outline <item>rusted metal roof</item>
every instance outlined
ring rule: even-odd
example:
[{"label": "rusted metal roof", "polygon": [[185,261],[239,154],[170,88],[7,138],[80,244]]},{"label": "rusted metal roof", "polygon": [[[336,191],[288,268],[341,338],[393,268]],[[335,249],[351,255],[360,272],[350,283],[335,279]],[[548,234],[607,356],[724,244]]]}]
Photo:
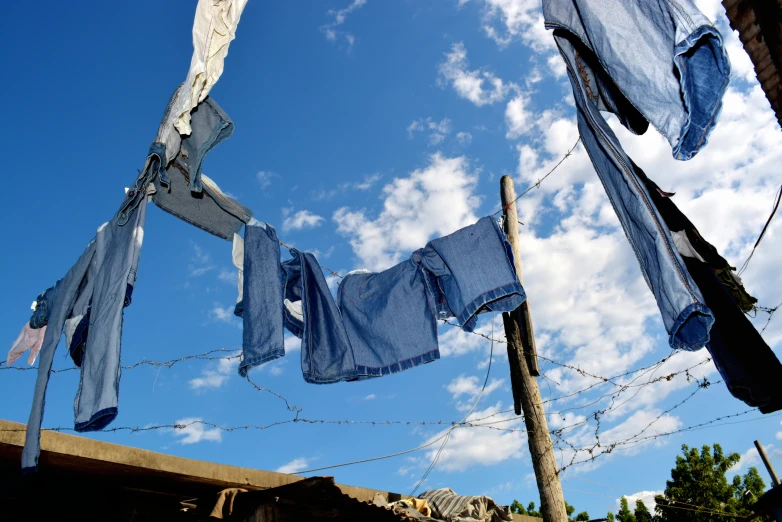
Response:
[{"label": "rusted metal roof", "polygon": [[778,122],[782,125],[782,0],[722,0],[731,27],[739,32],[739,37],[754,66],[757,77],[776,115]]}]

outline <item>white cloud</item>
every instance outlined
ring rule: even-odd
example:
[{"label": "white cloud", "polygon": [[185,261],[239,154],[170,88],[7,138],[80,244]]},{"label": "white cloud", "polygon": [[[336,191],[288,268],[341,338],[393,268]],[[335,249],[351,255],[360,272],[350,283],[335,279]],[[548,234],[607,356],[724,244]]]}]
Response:
[{"label": "white cloud", "polygon": [[439,75],[438,82],[443,85],[450,84],[459,96],[470,101],[477,106],[481,106],[493,104],[503,100],[507,94],[510,86],[490,72],[483,70],[468,70],[469,62],[467,58],[467,51],[462,41],[452,45],[450,52],[445,54],[446,60],[439,65]]},{"label": "white cloud", "polygon": [[280,473],[284,473],[289,474],[298,472],[307,469],[309,466],[308,459],[304,458],[297,458],[279,467],[276,471]]},{"label": "white cloud", "polygon": [[352,187],[357,190],[365,191],[369,189],[378,181],[382,178],[382,174],[378,173],[369,175],[365,175],[363,181],[354,183]]},{"label": "white cloud", "polygon": [[376,399],[376,395],[374,394],[370,394],[366,396],[363,399],[367,401]]},{"label": "white cloud", "polygon": [[285,217],[282,227],[285,232],[293,230],[300,230],[310,228],[314,228],[319,227],[324,218],[307,210],[301,210]]},{"label": "white cloud", "polygon": [[415,249],[423,247],[430,237],[446,235],[478,220],[474,213],[481,200],[473,193],[478,174],[471,168],[465,156],[448,158],[438,154],[431,155],[428,167],[414,171],[407,178],[396,178],[383,188],[384,202],[382,211],[376,219],[369,218],[364,210],[351,210],[347,206],[339,209],[332,215],[340,233],[348,237],[360,265],[374,271],[385,269],[400,261],[403,256],[409,256]]},{"label": "white cloud", "polygon": [[483,379],[476,376],[466,376],[463,374],[455,378],[446,386],[447,391],[452,394],[453,399],[458,401],[463,396],[465,396],[465,400],[456,403],[457,410],[464,411],[472,408],[479,396],[484,399],[504,384],[504,379],[492,379],[487,384],[481,396],[481,391],[483,387]]},{"label": "white cloud", "polygon": [[238,324],[238,318],[234,314],[234,306],[221,307],[219,304],[215,303],[209,313],[211,319],[215,321],[230,324]]},{"label": "white cloud", "polygon": [[[780,431],[776,433],[776,439],[781,440],[782,440],[782,431]],[[782,425],[782,422],[780,422],[780,425]]]},{"label": "white cloud", "polygon": [[[234,357],[240,352],[236,352],[230,354],[223,358],[209,368],[202,370],[201,376],[190,380],[189,387],[194,390],[201,391],[209,389],[216,389],[222,387],[236,370],[240,362],[238,357]],[[235,358],[228,359],[231,355]]]},{"label": "white cloud", "polygon": [[[741,454],[741,460],[726,473],[730,480],[733,475],[747,473],[750,467],[754,467],[763,472],[764,466],[757,450],[754,445]],[[782,448],[778,448],[773,444],[764,444],[763,446],[767,456],[773,462],[782,459]]]},{"label": "white cloud", "polygon": [[457,141],[462,144],[467,144],[471,142],[472,140],[472,134],[468,132],[459,132],[456,136]]},{"label": "white cloud", "polygon": [[182,437],[176,442],[185,445],[194,444],[203,441],[218,442],[222,442],[222,434],[220,429],[215,427],[209,427],[202,423],[203,419],[199,417],[178,419],[174,424],[186,426],[183,428],[174,428],[173,432],[176,437]]},{"label": "white cloud", "polygon": [[533,114],[528,110],[529,98],[526,94],[518,93],[519,94],[508,102],[505,113],[506,124],[508,128],[506,136],[509,139],[515,139],[528,133],[533,127]]},{"label": "white cloud", "polygon": [[332,21],[320,27],[321,32],[325,35],[326,39],[330,41],[336,41],[338,36],[343,35],[348,45],[348,51],[352,49],[355,43],[355,36],[348,32],[339,31],[337,28],[345,23],[348,15],[352,13],[365,5],[367,0],[354,0],[347,7],[337,10],[332,9],[327,12],[328,16],[332,17]]},{"label": "white cloud", "polygon": [[[664,494],[662,489],[658,491],[641,491],[628,495],[624,495],[628,502],[628,505],[631,510],[635,510],[635,504],[637,500],[641,500],[651,513],[653,514],[656,505],[655,496]],[[617,510],[620,506],[621,497],[616,500],[616,504]]]},{"label": "white cloud", "polygon": [[260,188],[263,189],[268,188],[272,183],[274,179],[281,177],[277,173],[270,171],[259,171],[256,175]]},{"label": "white cloud", "polygon": [[447,136],[451,131],[451,120],[447,118],[443,118],[440,122],[434,121],[430,116],[425,119],[421,118],[413,121],[407,128],[408,136],[412,140],[416,132],[429,132],[429,144],[434,146],[440,144]]},{"label": "white cloud", "polygon": [[238,274],[237,270],[232,269],[228,269],[222,268],[218,274],[218,278],[219,280],[233,285],[237,285],[238,278]]},{"label": "white cloud", "polygon": [[550,32],[545,29],[540,1],[532,0],[484,0],[483,28],[488,37],[493,39],[502,49],[515,40],[519,40],[537,53],[554,51],[554,42]]},{"label": "white cloud", "polygon": [[211,258],[208,252],[198,245],[191,241],[190,244],[193,250],[193,254],[191,257],[188,267],[188,272],[191,277],[199,277],[217,268],[211,261]]}]

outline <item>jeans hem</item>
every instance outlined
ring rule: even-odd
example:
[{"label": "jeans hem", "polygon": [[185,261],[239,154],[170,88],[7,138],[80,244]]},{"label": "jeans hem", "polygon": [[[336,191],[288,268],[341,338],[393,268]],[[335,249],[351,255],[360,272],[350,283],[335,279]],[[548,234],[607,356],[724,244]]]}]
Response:
[{"label": "jeans hem", "polygon": [[303,372],[303,377],[305,382],[313,384],[330,384],[343,381],[357,380],[359,377],[357,369],[356,370],[346,371],[341,373],[335,377],[326,377],[318,375],[308,371]]},{"label": "jeans hem", "polygon": [[407,370],[417,366],[438,360],[440,356],[439,348],[430,351],[411,358],[407,359],[381,367],[372,367],[356,365],[356,370],[359,378],[379,377]]},{"label": "jeans hem", "polygon": [[498,287],[481,294],[466,305],[462,312],[457,316],[457,320],[464,331],[473,331],[466,323],[482,308],[502,298],[507,298],[517,293],[517,298],[510,300],[511,305],[505,305],[494,308],[490,307],[492,311],[499,312],[511,312],[523,304],[526,300],[526,294],[522,286],[519,282],[513,282]]},{"label": "jeans hem", "polygon": [[[693,351],[703,348],[709,341],[711,328],[715,320],[712,312],[706,305],[699,303],[693,303],[689,305],[679,314],[670,330],[669,344],[672,348]],[[681,329],[688,320],[694,319],[695,314],[705,316],[707,323],[705,326],[706,333],[700,338],[694,341],[687,342],[678,338]]]},{"label": "jeans hem", "polygon": [[271,351],[265,355],[257,356],[243,360],[238,369],[239,375],[242,377],[246,377],[248,372],[251,368],[255,367],[275,359],[282,358],[285,354],[284,348],[280,348]]},{"label": "jeans hem", "polygon": [[82,432],[97,431],[102,429],[112,422],[118,414],[118,407],[108,407],[93,414],[88,421],[75,423],[74,428],[76,432]]}]

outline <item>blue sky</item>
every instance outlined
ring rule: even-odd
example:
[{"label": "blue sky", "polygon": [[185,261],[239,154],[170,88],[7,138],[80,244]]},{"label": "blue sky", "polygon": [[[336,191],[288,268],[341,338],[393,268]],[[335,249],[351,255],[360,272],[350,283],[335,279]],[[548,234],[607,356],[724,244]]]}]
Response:
[{"label": "blue sky", "polygon": [[[520,190],[539,179],[576,141],[575,117],[564,68],[541,22],[538,3],[527,0],[263,2],[249,0],[227,58],[225,72],[211,94],[234,120],[237,132],[207,157],[204,171],[263,220],[274,225],[284,242],[315,253],[324,265],[343,273],[354,268],[384,269],[430,240],[498,210],[499,176],[512,174]],[[2,259],[0,322],[8,348],[29,315],[29,302],[66,272],[100,224],[112,217],[143,161],[171,92],[185,77],[192,53],[191,30],[195,1],[82,3],[77,11],[66,3],[14,4],[0,22],[10,45],[2,52],[5,166],[15,192],[1,207],[7,250]],[[601,376],[613,376],[654,363],[670,354],[659,313],[588,159],[581,148],[520,204],[524,273],[541,355]],[[769,212],[782,160],[782,135],[736,37],[730,32],[718,0],[695,2],[724,31],[734,73],[721,118],[706,149],[689,163],[672,161],[669,145],[653,130],[636,138],[612,123],[632,158],[666,191],[734,265],[743,262]],[[126,310],[122,358],[125,365],[146,359],[162,361],[223,348],[231,353],[241,346],[241,324],[227,312],[237,296],[229,244],[150,206],[134,303]],[[441,361],[369,382],[314,386],[301,379],[295,341],[287,357],[251,372],[252,380],[288,398],[308,420],[457,421],[470,409],[486,373],[490,342],[442,327]],[[416,447],[442,434],[440,427],[420,424],[364,425],[289,423],[264,430],[219,431],[199,424],[182,431],[92,434],[94,438],[192,458],[263,469],[299,470],[384,455]],[[118,426],[144,427],[199,419],[227,427],[268,424],[293,418],[283,402],[238,378],[235,359],[186,361],[169,368],[142,366],[122,373]],[[717,443],[744,456],[739,471],[758,462],[751,441],[759,438],[782,466],[781,417],[750,413],[724,422],[745,421],[650,440],[566,470],[563,485],[568,502],[596,517],[616,508],[618,497],[662,490],[681,444]],[[522,432],[475,428],[456,430],[424,488],[451,487],[461,494],[489,494],[502,503],[538,501],[526,441]],[[627,390],[600,422],[601,441],[622,440],[648,427],[644,435],[668,432],[747,410],[719,384],[700,391],[680,407],[664,413],[698,388],[680,372],[675,378]],[[434,457],[434,447],[401,457],[326,471],[342,483],[408,493]],[[744,275],[746,286],[767,307],[782,302],[780,220],[775,221]],[[589,414],[609,403],[588,404],[616,388],[606,385],[547,405],[551,429],[582,423],[563,436],[574,447],[594,445],[595,421]],[[27,422],[36,372],[0,371],[1,418]],[[486,417],[513,407],[504,345],[495,345],[489,385],[472,417]],[[44,426],[70,426],[78,373],[64,372],[51,377]],[[542,360],[546,378],[538,379],[544,398],[555,398],[587,387],[596,380]],[[706,359],[706,351],[675,354],[654,376],[679,372]],[[763,335],[778,353],[782,343],[782,319],[774,318]],[[694,378],[720,379],[712,364],[706,362],[689,372]],[[524,423],[500,412],[498,428],[522,429]],[[557,458],[565,465],[574,455],[561,443]],[[54,367],[71,366],[61,345]],[[491,336],[491,318],[485,315],[478,331]],[[499,318],[493,336],[503,338]]]}]

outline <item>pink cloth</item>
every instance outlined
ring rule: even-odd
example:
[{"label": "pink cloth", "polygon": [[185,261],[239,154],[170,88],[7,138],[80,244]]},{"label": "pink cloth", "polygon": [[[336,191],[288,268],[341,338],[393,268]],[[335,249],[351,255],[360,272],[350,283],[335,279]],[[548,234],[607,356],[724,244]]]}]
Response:
[{"label": "pink cloth", "polygon": [[42,346],[47,326],[44,326],[38,329],[32,329],[28,322],[23,328],[16,340],[13,344],[8,354],[6,364],[10,367],[16,360],[20,358],[25,351],[30,350],[28,362],[32,366],[34,363]]}]

